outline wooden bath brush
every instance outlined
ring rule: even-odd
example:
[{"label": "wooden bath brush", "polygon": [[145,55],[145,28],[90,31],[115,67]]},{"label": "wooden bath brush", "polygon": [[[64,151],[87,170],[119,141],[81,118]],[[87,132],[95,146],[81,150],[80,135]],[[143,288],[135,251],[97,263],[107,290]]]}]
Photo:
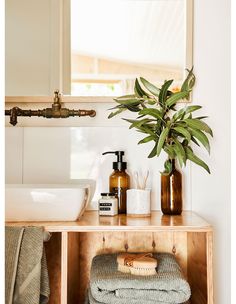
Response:
[{"label": "wooden bath brush", "polygon": [[143,276],[154,275],[156,274],[157,261],[156,259],[152,257],[152,253],[137,253],[139,254],[131,253],[122,253],[117,256],[118,270],[119,271],[126,273],[130,273],[134,275],[139,275]]}]

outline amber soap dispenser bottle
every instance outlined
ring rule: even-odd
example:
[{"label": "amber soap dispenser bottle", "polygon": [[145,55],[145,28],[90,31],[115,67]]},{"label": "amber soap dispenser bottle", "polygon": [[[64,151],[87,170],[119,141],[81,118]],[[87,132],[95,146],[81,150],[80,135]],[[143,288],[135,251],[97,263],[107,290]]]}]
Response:
[{"label": "amber soap dispenser bottle", "polygon": [[118,213],[121,214],[121,213],[125,214],[126,212],[126,192],[130,187],[130,178],[126,171],[127,166],[127,162],[123,162],[124,151],[111,151],[107,152],[104,152],[103,155],[110,154],[115,154],[117,157],[117,161],[113,163],[113,171],[109,178],[109,191],[115,194],[118,200]]}]

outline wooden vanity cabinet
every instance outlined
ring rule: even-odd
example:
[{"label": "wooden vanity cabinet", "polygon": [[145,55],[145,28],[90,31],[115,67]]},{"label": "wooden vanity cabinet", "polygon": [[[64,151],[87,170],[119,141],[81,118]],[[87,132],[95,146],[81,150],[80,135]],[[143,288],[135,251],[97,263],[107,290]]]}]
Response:
[{"label": "wooden vanity cabinet", "polygon": [[84,299],[89,281],[89,275],[92,258],[97,254],[119,252],[123,251],[132,252],[169,252],[174,254],[182,269],[191,287],[192,295],[189,303],[194,304],[214,304],[213,297],[212,252],[212,246],[213,236],[212,227],[204,220],[193,212],[188,211],[184,211],[181,216],[166,216],[157,211],[153,212],[150,218],[130,218],[124,215],[120,215],[113,217],[99,217],[97,211],[88,211],[83,216],[79,222],[23,223],[6,223],[9,225],[36,225],[44,226],[46,230],[51,232],[51,238],[49,242],[45,243],[51,289],[50,304],[73,304],[84,303]]}]

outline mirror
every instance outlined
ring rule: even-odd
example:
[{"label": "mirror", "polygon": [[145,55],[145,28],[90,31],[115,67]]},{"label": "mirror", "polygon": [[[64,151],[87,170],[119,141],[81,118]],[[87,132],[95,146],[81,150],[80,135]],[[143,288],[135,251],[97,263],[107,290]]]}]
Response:
[{"label": "mirror", "polygon": [[58,87],[63,94],[75,96],[117,96],[132,93],[135,78],[141,76],[157,84],[161,83],[166,79],[172,78],[176,80],[174,86],[178,86],[185,76],[185,68],[190,68],[192,64],[192,0],[59,0],[6,0],[6,96],[49,95]]}]

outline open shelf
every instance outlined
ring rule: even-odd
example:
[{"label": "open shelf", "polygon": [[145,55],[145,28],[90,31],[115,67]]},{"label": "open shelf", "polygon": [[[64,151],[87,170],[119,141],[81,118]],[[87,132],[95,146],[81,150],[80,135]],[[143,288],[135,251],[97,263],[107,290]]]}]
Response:
[{"label": "open shelf", "polygon": [[130,218],[124,215],[120,215],[113,217],[99,217],[97,211],[88,211],[83,216],[80,221],[74,222],[27,222],[7,223],[7,225],[29,225],[44,226],[44,228],[53,234],[49,242],[45,243],[49,272],[51,291],[50,304],[58,303],[65,304],[83,303],[85,294],[89,281],[90,268],[92,259],[95,255],[104,253],[125,252],[169,252],[174,254],[182,269],[190,285],[192,293],[191,300],[191,304],[213,304],[212,263],[212,227],[203,219],[194,213],[186,211],[180,216],[164,216],[159,212],[152,212],[151,218]]}]

